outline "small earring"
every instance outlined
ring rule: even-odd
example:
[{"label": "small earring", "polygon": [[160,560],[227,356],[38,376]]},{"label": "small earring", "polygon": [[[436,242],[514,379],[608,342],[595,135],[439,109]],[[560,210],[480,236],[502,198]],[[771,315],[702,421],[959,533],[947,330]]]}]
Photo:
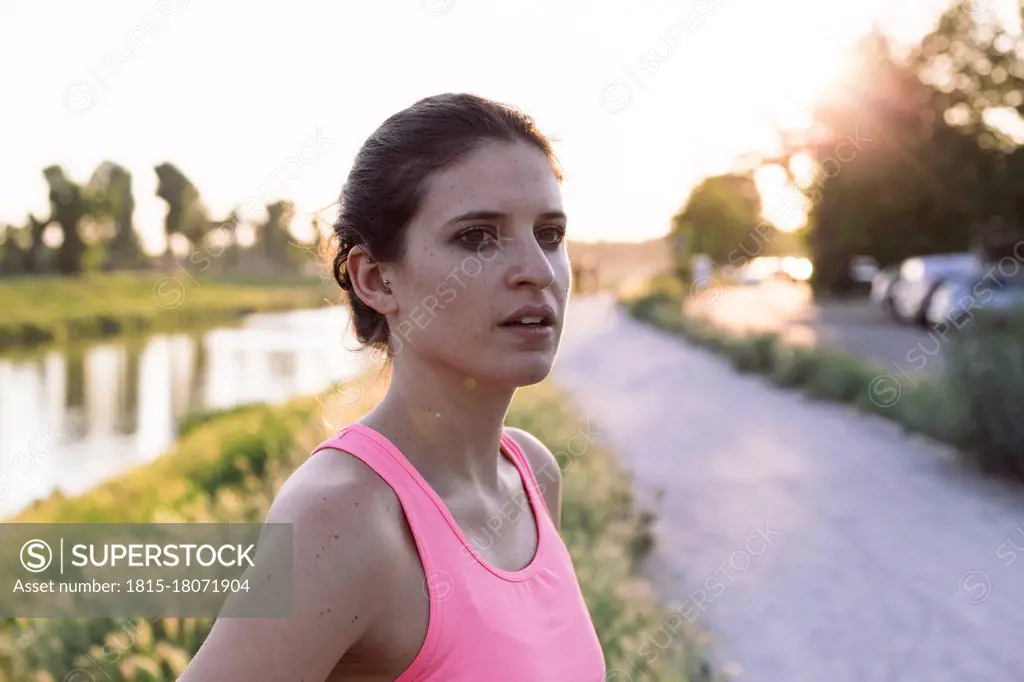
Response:
[{"label": "small earring", "polygon": [[391,295],[392,291],[390,287],[390,282],[388,279],[384,279],[383,282],[385,292]]}]

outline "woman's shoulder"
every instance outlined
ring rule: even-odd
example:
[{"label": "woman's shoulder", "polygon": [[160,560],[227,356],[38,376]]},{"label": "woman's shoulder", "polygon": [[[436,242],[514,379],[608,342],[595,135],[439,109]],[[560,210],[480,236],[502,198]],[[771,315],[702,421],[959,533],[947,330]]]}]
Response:
[{"label": "woman's shoulder", "polygon": [[561,511],[561,499],[562,477],[558,461],[546,444],[525,430],[514,427],[505,427],[505,434],[518,445],[526,460],[536,482],[538,491],[541,495],[556,526],[560,527]]},{"label": "woman's shoulder", "polygon": [[267,522],[291,523],[296,534],[308,535],[313,538],[335,540],[330,544],[342,547],[347,555],[360,557],[360,562],[376,559],[386,562],[401,548],[400,542],[390,540],[400,537],[401,522],[400,507],[396,494],[370,467],[352,454],[333,448],[323,448],[296,468],[277,492],[267,516]]},{"label": "woman's shoulder", "polygon": [[[399,584],[389,535],[374,529],[386,526],[387,494],[353,462],[340,451],[335,458],[307,458],[280,487],[266,516],[266,524],[287,524],[289,533],[267,533],[257,546],[255,562],[262,574],[253,573],[253,578],[262,582],[264,566],[268,566],[266,578],[282,568],[280,562],[291,554],[289,612],[285,618],[218,618],[202,649],[191,662],[185,677],[189,680],[235,679],[328,679],[342,657],[377,630],[394,612],[388,595]],[[239,651],[251,651],[240,658]]]},{"label": "woman's shoulder", "polygon": [[281,500],[301,506],[310,505],[346,509],[356,503],[376,505],[389,504],[398,498],[390,486],[367,464],[357,456],[341,448],[327,446],[318,450],[304,461],[292,472],[279,489],[276,502]]},{"label": "woman's shoulder", "polygon": [[519,448],[525,456],[535,476],[539,478],[542,474],[549,478],[555,477],[560,480],[560,469],[557,459],[546,444],[528,431],[517,427],[505,426],[504,430],[506,434]]}]

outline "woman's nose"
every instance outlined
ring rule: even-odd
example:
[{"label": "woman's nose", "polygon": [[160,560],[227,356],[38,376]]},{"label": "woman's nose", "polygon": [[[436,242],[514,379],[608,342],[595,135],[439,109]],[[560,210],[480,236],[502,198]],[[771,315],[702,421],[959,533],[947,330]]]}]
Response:
[{"label": "woman's nose", "polygon": [[510,284],[515,287],[529,285],[541,289],[548,287],[554,282],[555,274],[550,252],[545,251],[534,239],[526,241],[518,240],[509,246],[510,251],[508,261]]}]

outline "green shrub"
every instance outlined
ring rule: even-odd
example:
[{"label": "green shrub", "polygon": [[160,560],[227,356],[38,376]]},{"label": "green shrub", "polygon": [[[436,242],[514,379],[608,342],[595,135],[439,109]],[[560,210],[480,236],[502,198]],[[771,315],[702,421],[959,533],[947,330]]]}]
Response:
[{"label": "green shrub", "polygon": [[772,333],[759,333],[753,335],[736,338],[729,341],[726,348],[733,366],[739,371],[749,373],[769,374],[773,371],[776,358],[776,349],[779,344],[779,336]]},{"label": "green shrub", "polygon": [[203,410],[198,410],[188,413],[179,420],[176,432],[179,438],[189,433],[198,427],[215,420],[229,415],[238,414],[254,409],[258,409],[260,405],[252,403],[248,403],[226,408],[219,408]]},{"label": "green shrub", "polygon": [[806,386],[817,372],[820,358],[816,348],[809,346],[781,343],[777,343],[775,349],[775,358],[770,378],[773,382],[781,387],[801,387]]},{"label": "green shrub", "polygon": [[632,308],[632,314],[638,319],[648,321],[655,321],[666,316],[666,314],[670,309],[679,308],[679,302],[668,294],[660,291],[647,296],[636,299]]},{"label": "green shrub", "polygon": [[951,336],[946,358],[946,381],[954,388],[952,406],[958,443],[976,465],[986,471],[1024,478],[1024,315],[1002,318],[979,315],[963,328]]},{"label": "green shrub", "polygon": [[806,387],[809,394],[815,397],[842,402],[856,403],[866,395],[872,380],[878,375],[878,371],[864,361],[841,350],[819,346],[816,350],[818,356]]},{"label": "green shrub", "polygon": [[[670,301],[676,305],[682,304],[688,292],[684,284],[676,276],[669,272],[655,275],[639,286],[620,289],[618,293],[619,301],[629,308],[633,314],[644,311],[646,307],[660,301]],[[645,319],[638,315],[641,319]]]},{"label": "green shrub", "polygon": [[755,351],[753,347],[753,340],[748,337],[728,338],[723,344],[721,349],[733,368],[742,373],[750,373],[756,371]]},{"label": "green shrub", "polygon": [[872,405],[873,411],[896,420],[909,431],[917,432],[944,442],[955,443],[959,441],[962,426],[956,413],[955,402],[957,398],[955,390],[944,380],[916,376],[913,383],[905,377],[900,377],[900,395],[896,404],[890,407],[883,405]]},{"label": "green shrub", "polygon": [[684,328],[684,336],[696,345],[717,352],[725,352],[735,348],[736,337],[702,319],[687,319]]},{"label": "green shrub", "polygon": [[294,420],[284,413],[265,405],[256,405],[229,411],[227,421],[233,428],[221,430],[218,456],[192,460],[179,469],[179,474],[206,494],[214,495],[220,489],[239,485],[248,474],[262,478],[265,474],[269,460],[274,459],[283,461],[294,444]]}]

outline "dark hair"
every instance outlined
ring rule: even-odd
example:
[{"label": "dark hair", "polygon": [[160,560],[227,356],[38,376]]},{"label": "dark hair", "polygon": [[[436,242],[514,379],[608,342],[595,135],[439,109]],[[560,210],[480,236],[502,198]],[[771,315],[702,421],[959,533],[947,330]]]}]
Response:
[{"label": "dark hair", "polygon": [[547,156],[559,182],[564,178],[547,137],[539,131],[531,117],[512,106],[467,93],[446,93],[422,99],[385,120],[361,146],[341,192],[339,214],[333,228],[338,248],[333,260],[334,279],[348,294],[356,336],[362,344],[388,351],[389,330],[386,319],[359,299],[352,287],[347,270],[347,259],[352,246],[361,245],[379,262],[398,262],[404,255],[406,229],[422,204],[430,177],[437,172],[453,166],[484,143],[490,141],[532,144]]}]

